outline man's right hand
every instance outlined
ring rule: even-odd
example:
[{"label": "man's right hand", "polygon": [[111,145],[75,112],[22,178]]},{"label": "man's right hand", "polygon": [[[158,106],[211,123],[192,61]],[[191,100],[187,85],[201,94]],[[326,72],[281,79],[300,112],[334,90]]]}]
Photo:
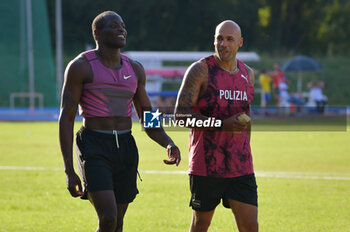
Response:
[{"label": "man's right hand", "polygon": [[222,122],[222,129],[225,131],[235,133],[240,133],[244,130],[246,129],[249,124],[250,123],[245,123],[240,121],[238,118],[243,113],[239,113],[235,115],[225,119]]},{"label": "man's right hand", "polygon": [[78,175],[74,172],[70,174],[67,174],[66,179],[67,188],[72,196],[75,197],[81,196],[83,195],[81,181]]}]

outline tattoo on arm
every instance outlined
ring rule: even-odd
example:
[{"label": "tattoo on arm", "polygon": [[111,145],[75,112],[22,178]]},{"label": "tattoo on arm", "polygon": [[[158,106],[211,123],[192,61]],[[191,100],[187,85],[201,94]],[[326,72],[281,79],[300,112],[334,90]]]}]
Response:
[{"label": "tattoo on arm", "polygon": [[192,108],[195,104],[200,96],[202,90],[207,83],[208,77],[208,72],[206,66],[200,62],[195,62],[189,69],[186,73],[181,87],[179,93],[177,101],[175,110],[176,114],[182,113],[185,114],[191,114],[195,118],[204,120],[208,118],[194,111]]},{"label": "tattoo on arm", "polygon": [[204,69],[203,65],[198,62],[191,66],[189,70],[185,75],[184,81],[180,90],[178,102],[179,107],[192,107],[196,102],[200,94],[200,89],[201,91],[202,86],[207,78],[207,70]]}]

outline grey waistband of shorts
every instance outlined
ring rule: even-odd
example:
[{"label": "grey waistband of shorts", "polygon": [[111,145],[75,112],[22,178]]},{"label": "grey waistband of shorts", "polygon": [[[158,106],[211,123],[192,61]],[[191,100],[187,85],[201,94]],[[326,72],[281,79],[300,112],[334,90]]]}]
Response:
[{"label": "grey waistband of shorts", "polygon": [[101,130],[91,129],[91,131],[93,131],[106,134],[112,134],[116,133],[113,131],[116,131],[118,135],[126,134],[130,132],[131,130],[132,129],[122,130]]}]

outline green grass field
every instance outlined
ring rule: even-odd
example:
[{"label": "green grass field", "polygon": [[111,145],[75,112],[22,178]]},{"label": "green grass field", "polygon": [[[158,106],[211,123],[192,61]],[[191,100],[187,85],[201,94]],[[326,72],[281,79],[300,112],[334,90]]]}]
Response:
[{"label": "green grass field", "polygon": [[[255,168],[257,176],[259,199],[259,215],[260,231],[273,232],[281,231],[296,232],[345,232],[350,230],[350,126],[346,132],[267,132],[259,130],[252,133],[252,148]],[[97,224],[97,218],[93,209],[89,202],[70,197],[65,185],[65,176],[58,143],[58,126],[56,122],[24,123],[14,123],[0,122],[0,232],[15,232],[95,231]],[[133,232],[181,232],[188,231],[192,210],[188,207],[189,199],[188,175],[184,174],[153,174],[144,172],[148,170],[167,171],[186,171],[188,164],[188,132],[169,132],[182,151],[182,162],[179,167],[164,165],[162,161],[166,157],[165,150],[148,138],[138,124],[134,124],[133,133],[138,145],[140,156],[140,168],[143,181],[138,183],[140,194],[130,206],[125,219],[124,231]],[[237,231],[232,213],[220,204],[216,211],[209,231],[229,232]],[[23,167],[37,167],[43,169],[25,170]],[[9,170],[10,167],[22,167],[17,169]],[[77,122],[76,129],[81,125]]]}]

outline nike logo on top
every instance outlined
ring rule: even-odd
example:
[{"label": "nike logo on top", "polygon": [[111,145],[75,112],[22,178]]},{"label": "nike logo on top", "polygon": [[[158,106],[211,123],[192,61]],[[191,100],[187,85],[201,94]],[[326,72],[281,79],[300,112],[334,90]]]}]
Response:
[{"label": "nike logo on top", "polygon": [[248,82],[247,76],[246,78],[242,73],[241,76],[242,77]]},{"label": "nike logo on top", "polygon": [[125,80],[130,78],[132,76],[130,75],[126,76],[124,75],[123,77]]}]

